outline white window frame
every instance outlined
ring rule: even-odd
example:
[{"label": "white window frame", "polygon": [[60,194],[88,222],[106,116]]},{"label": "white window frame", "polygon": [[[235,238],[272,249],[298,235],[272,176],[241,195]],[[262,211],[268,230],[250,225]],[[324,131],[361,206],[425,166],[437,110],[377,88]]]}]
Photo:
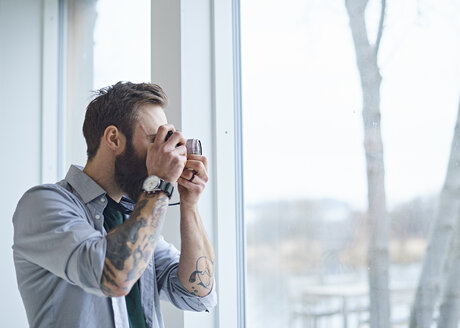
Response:
[{"label": "white window frame", "polygon": [[64,96],[65,84],[65,44],[67,0],[44,0],[42,6],[42,13],[43,17],[41,34],[42,38],[41,77],[41,150],[40,154],[41,158],[40,183],[53,183],[63,178],[65,166],[64,155],[64,148],[65,130],[64,123],[65,119],[64,106],[65,94]]},{"label": "white window frame", "polygon": [[227,1],[214,1],[213,29],[214,41],[214,74],[215,102],[214,106],[216,147],[215,152],[215,163],[218,170],[216,177],[218,187],[216,191],[216,200],[217,214],[216,218],[218,259],[232,259],[226,263],[219,265],[218,281],[221,285],[231,281],[226,287],[219,289],[220,294],[219,316],[218,327],[235,327],[242,328],[246,327],[245,314],[245,283],[246,279],[245,260],[245,233],[243,215],[243,186],[242,139],[241,92],[240,38],[239,0]]},{"label": "white window frame", "polygon": [[[170,105],[167,111],[168,119],[187,136],[201,138],[210,162],[210,181],[205,194],[200,203],[200,210],[207,230],[216,249],[216,268],[218,305],[212,314],[174,311],[165,310],[165,324],[176,327],[192,327],[245,328],[245,246],[243,215],[241,129],[241,118],[239,34],[239,0],[190,1],[172,0],[152,0],[151,8],[152,12],[152,81],[164,87],[170,99]],[[178,241],[178,226],[165,232],[166,239]]]},{"label": "white window frame", "polygon": [[41,174],[40,181],[43,183],[53,183],[58,179],[59,145],[58,141],[59,129],[59,88],[60,76],[59,27],[60,21],[59,4],[59,0],[44,0],[42,7],[43,19],[42,28],[42,32],[41,95]]}]

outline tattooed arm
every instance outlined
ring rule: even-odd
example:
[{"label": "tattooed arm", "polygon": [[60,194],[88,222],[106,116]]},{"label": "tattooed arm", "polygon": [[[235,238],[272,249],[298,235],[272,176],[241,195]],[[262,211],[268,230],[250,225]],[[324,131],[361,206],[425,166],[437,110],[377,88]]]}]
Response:
[{"label": "tattooed arm", "polygon": [[181,251],[178,275],[183,286],[191,293],[202,297],[209,294],[214,284],[214,250],[208,238],[200,217],[196,208],[185,208],[181,205],[181,221],[180,225],[181,237]]},{"label": "tattooed arm", "polygon": [[124,296],[128,294],[134,284],[139,278],[147,267],[151,259],[166,216],[166,211],[169,201],[167,195],[162,192],[158,192],[153,195],[149,195],[145,193],[141,195],[137,204],[129,219],[119,226],[108,233],[106,237],[107,241],[107,248],[101,283],[101,288],[105,295],[115,297]]},{"label": "tattooed arm", "polygon": [[178,181],[181,204],[181,219],[180,223],[181,241],[181,252],[178,275],[183,286],[191,293],[202,297],[209,294],[214,283],[214,250],[208,238],[200,217],[197,210],[197,204],[199,197],[204,189],[208,180],[207,167],[207,160],[205,156],[197,155],[188,155],[184,171]]}]

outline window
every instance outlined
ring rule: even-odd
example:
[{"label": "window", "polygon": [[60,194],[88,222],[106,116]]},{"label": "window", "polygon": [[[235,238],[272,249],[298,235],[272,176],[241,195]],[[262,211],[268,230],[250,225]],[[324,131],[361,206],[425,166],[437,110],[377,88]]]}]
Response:
[{"label": "window", "polygon": [[86,107],[92,96],[92,91],[115,83],[119,81],[146,82],[150,81],[150,0],[124,1],[92,0],[90,1],[65,1],[67,26],[66,37],[65,73],[66,77],[65,106],[65,130],[66,140],[63,148],[64,154],[64,173],[71,164],[84,164],[86,160],[86,146],[81,131]]},{"label": "window", "polygon": [[[354,36],[367,35],[370,43],[366,49],[375,49],[381,15],[380,1],[370,1],[363,13],[357,8],[346,8],[345,1],[254,1],[241,1],[242,97],[244,165],[244,205],[247,255],[246,309],[247,327],[346,327],[372,327],[376,315],[384,315],[389,325],[408,326],[411,306],[421,295],[415,296],[424,260],[432,270],[436,263],[450,263],[444,254],[426,253],[427,243],[438,243],[448,252],[450,244],[441,240],[439,234],[430,240],[430,233],[442,219],[455,223],[457,218],[446,212],[456,208],[448,193],[441,191],[447,177],[450,188],[459,188],[458,183],[453,181],[458,163],[452,159],[448,167],[450,155],[458,156],[457,148],[451,148],[459,107],[460,73],[460,27],[458,23],[459,7],[455,2],[387,1],[376,66],[372,63],[373,55],[357,53],[351,27],[355,24]],[[439,307],[447,298],[443,291],[435,296],[429,319],[440,317]],[[431,274],[443,286],[450,286],[449,277]],[[449,230],[441,238],[448,238],[460,239],[460,233]],[[366,26],[359,26],[359,17],[365,17]],[[432,261],[434,256],[448,261]],[[378,71],[383,77],[379,86]]]},{"label": "window", "polygon": [[135,82],[149,82],[151,73],[150,66],[150,48],[151,44],[150,31],[150,0],[139,0],[127,2],[118,0],[119,1],[98,0],[96,9],[97,11],[97,18],[94,31],[94,87],[98,88],[113,84],[121,80]]}]

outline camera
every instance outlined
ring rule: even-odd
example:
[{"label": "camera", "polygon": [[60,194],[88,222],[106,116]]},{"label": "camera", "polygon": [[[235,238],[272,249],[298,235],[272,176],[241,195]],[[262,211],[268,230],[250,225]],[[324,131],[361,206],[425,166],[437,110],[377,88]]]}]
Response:
[{"label": "camera", "polygon": [[[187,138],[186,143],[187,154],[193,154],[202,155],[202,150],[201,141],[198,139],[188,139]],[[173,131],[171,130],[169,131],[168,132],[165,140],[166,142],[173,133]]]}]

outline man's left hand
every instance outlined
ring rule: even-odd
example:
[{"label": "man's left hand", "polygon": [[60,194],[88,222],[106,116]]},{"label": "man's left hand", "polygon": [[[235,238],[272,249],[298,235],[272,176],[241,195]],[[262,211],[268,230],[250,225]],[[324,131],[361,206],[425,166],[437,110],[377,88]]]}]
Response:
[{"label": "man's left hand", "polygon": [[178,189],[180,196],[181,207],[194,208],[196,205],[200,196],[204,189],[208,180],[208,169],[207,158],[201,155],[189,154],[187,157],[185,168],[181,176],[178,180]]}]

